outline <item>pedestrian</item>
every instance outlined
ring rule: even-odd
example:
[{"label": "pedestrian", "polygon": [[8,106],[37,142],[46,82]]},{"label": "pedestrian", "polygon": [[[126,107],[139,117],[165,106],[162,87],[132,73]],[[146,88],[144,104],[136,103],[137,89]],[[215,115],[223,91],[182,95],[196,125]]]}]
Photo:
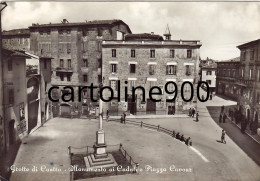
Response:
[{"label": "pedestrian", "polygon": [[199,116],[198,111],[196,114],[196,122],[200,121],[199,120],[198,118]]},{"label": "pedestrian", "polygon": [[123,119],[124,119],[122,114],[121,116],[120,123],[123,123]]},{"label": "pedestrian", "polygon": [[188,137],[185,141],[185,143],[188,147],[189,146],[190,140],[192,138]]},{"label": "pedestrian", "polygon": [[224,111],[224,104],[221,108],[221,113],[225,112]]},{"label": "pedestrian", "polygon": [[176,135],[176,139],[180,139],[180,134],[179,131]]},{"label": "pedestrian", "polygon": [[124,125],[126,121],[126,113],[124,111],[123,116],[124,120],[123,118],[124,121]]},{"label": "pedestrian", "polygon": [[212,92],[210,95],[210,100],[212,100]]},{"label": "pedestrian", "polygon": [[185,139],[183,134],[180,138],[180,142],[181,140],[183,142]]},{"label": "pedestrian", "polygon": [[108,109],[106,114],[107,118],[107,122],[109,118],[109,111]]},{"label": "pedestrian", "polygon": [[226,144],[225,138],[225,134],[226,134],[225,130],[223,128],[221,138],[221,142]]},{"label": "pedestrian", "polygon": [[189,110],[189,117],[191,117],[192,113],[191,107]]},{"label": "pedestrian", "polygon": [[223,122],[222,121],[222,113],[220,113],[219,119],[219,123]]},{"label": "pedestrian", "polygon": [[195,108],[192,108],[192,119],[194,117],[195,113]]},{"label": "pedestrian", "polygon": [[227,116],[225,112],[223,114],[223,123],[227,122],[226,121]]}]

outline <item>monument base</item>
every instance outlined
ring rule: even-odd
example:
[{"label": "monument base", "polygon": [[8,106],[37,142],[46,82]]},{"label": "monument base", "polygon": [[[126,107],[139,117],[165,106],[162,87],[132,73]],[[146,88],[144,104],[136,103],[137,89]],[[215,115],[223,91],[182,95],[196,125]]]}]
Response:
[{"label": "monument base", "polygon": [[106,156],[104,157],[99,157],[102,155],[91,154],[91,155],[84,157],[85,165],[86,163],[86,168],[94,168],[92,169],[102,168],[118,166],[118,164],[117,163],[112,155],[113,154],[106,154],[102,156]]}]

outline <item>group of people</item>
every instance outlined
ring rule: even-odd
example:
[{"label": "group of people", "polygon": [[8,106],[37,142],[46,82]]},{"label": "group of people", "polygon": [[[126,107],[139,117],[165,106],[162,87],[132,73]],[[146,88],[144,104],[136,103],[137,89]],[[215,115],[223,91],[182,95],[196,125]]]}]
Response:
[{"label": "group of people", "polygon": [[182,135],[184,134],[180,135],[179,131],[175,136],[175,138],[183,142],[185,142],[185,143],[188,147],[189,145],[192,146],[192,141],[190,137],[189,137],[185,139],[184,135]]},{"label": "group of people", "polygon": [[200,120],[198,119],[199,115],[197,111],[197,114],[195,108],[190,108],[189,111],[189,117],[193,117],[192,118],[196,115],[196,122],[197,122]]}]

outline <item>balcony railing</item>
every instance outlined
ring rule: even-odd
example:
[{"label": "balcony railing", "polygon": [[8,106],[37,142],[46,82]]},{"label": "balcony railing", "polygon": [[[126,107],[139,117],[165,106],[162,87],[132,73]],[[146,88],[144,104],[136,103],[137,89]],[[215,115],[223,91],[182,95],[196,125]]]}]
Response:
[{"label": "balcony railing", "polygon": [[71,68],[57,67],[56,70],[56,72],[67,72],[72,73],[73,72],[72,68]]}]

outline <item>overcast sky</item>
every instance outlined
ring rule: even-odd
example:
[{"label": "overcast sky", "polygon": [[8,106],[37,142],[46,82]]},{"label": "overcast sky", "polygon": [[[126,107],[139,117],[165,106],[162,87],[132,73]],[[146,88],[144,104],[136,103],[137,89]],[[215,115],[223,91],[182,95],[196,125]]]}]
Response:
[{"label": "overcast sky", "polygon": [[29,26],[33,23],[57,23],[65,18],[70,22],[82,22],[86,20],[113,19],[121,19],[129,26],[133,33],[148,33],[152,32],[162,35],[165,31],[167,23],[169,25],[173,39],[202,40],[201,56],[204,60],[207,57],[219,60],[225,60],[239,56],[239,51],[236,47],[237,45],[260,38],[260,3],[254,2],[204,2],[198,3],[192,2],[169,2],[165,3],[153,2],[123,2],[119,3],[115,2],[76,2],[72,3],[68,2],[8,2],[8,7],[3,11],[2,24],[3,30],[8,30],[18,28],[25,28]]}]

